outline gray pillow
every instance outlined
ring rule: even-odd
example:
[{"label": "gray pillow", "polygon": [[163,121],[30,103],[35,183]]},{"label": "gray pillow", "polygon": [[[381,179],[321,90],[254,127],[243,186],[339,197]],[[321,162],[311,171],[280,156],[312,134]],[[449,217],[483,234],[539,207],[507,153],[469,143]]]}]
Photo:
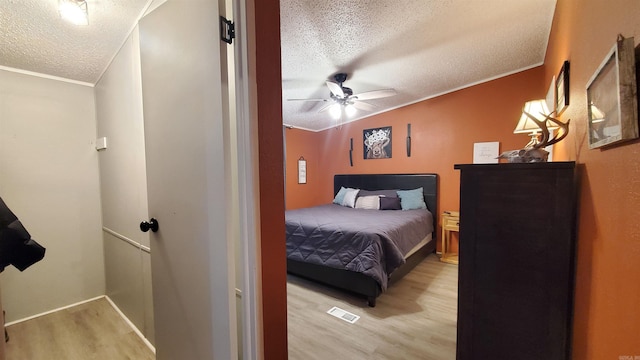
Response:
[{"label": "gray pillow", "polygon": [[380,210],[402,210],[400,198],[398,197],[380,197]]},{"label": "gray pillow", "polygon": [[367,190],[360,190],[359,194],[358,195],[359,197],[368,196],[372,196],[391,197],[398,197],[397,190],[371,190],[373,191]]}]

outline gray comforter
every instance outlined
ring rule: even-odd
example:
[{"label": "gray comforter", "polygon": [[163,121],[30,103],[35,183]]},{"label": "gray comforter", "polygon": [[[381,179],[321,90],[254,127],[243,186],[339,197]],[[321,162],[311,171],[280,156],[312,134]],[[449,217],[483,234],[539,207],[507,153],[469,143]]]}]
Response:
[{"label": "gray comforter", "polygon": [[433,231],[433,216],[428,210],[373,210],[355,209],[333,204],[320,206],[286,211],[286,226],[287,258],[294,260],[362,273],[375,279],[384,291],[387,286],[388,275],[405,261],[403,256],[424,238]]}]

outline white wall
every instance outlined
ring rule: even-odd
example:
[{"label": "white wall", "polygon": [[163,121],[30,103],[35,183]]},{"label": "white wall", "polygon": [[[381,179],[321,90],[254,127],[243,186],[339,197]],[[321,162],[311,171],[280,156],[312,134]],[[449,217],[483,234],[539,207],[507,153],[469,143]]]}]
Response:
[{"label": "white wall", "polygon": [[[152,343],[154,342],[153,315],[153,306],[151,288],[150,254],[131,244],[137,243],[149,248],[149,235],[139,230],[139,223],[148,218],[146,171],[139,49],[138,32],[136,28],[118,53],[96,86],[96,106],[98,126],[98,137],[107,137],[107,149],[99,152],[99,156],[105,253],[106,293],[120,309]],[[114,236],[113,232],[123,236]]]},{"label": "white wall", "polygon": [[11,265],[1,274],[3,305],[7,313],[7,321],[20,319],[104,294],[105,289],[97,153],[95,149],[96,120],[95,115],[94,89],[87,86],[0,70],[0,195],[22,222],[34,239],[47,248],[45,258],[21,273]]}]

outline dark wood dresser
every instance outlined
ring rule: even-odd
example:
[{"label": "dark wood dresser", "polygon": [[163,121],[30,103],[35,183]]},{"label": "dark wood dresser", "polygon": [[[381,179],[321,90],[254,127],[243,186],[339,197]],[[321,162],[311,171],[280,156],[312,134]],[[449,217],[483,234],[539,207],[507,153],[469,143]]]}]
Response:
[{"label": "dark wood dresser", "polygon": [[576,215],[576,166],[574,162],[550,162],[552,163],[455,165],[461,174],[460,197],[460,223],[457,360],[511,359],[526,360],[530,359],[549,360],[570,359],[573,298]]}]

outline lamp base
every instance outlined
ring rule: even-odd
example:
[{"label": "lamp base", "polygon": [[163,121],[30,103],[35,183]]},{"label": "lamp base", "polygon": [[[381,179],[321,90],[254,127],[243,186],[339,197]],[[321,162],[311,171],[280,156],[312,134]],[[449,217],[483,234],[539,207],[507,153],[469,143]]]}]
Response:
[{"label": "lamp base", "polygon": [[531,149],[536,145],[540,143],[539,136],[538,132],[537,131],[530,134],[531,138],[529,142],[525,145],[524,149]]}]

